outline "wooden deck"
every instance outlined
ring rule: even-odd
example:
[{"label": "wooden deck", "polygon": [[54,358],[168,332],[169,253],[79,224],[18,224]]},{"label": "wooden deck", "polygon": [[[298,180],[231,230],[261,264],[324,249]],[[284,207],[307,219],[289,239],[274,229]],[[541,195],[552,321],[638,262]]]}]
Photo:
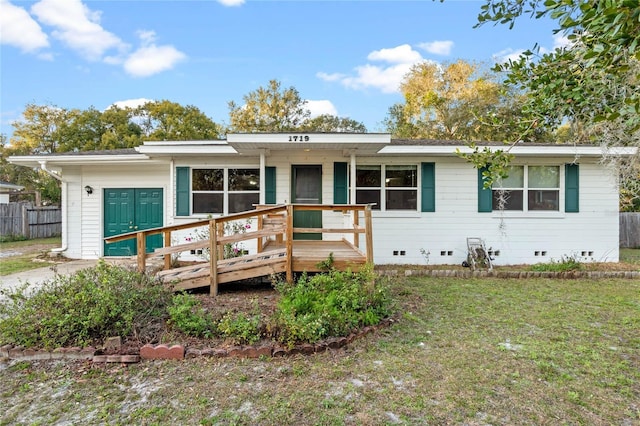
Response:
[{"label": "wooden deck", "polygon": [[[255,210],[188,224],[157,228],[106,238],[107,243],[137,238],[138,270],[145,271],[147,259],[160,256],[164,257],[164,269],[157,274],[164,282],[172,284],[177,290],[210,286],[210,295],[217,295],[219,285],[247,279],[283,273],[288,281],[292,281],[294,272],[320,272],[318,264],[332,257],[334,267],[339,270],[358,270],[367,263],[373,263],[371,225],[371,209],[369,205],[290,205],[260,206]],[[345,228],[293,228],[293,214],[296,209],[309,210],[338,211],[352,219],[351,224]],[[171,232],[209,225],[209,239],[184,244],[172,245]],[[209,249],[210,260],[175,268],[171,264],[171,255],[194,249]],[[256,239],[257,253],[223,259],[224,245]],[[257,229],[241,233],[224,235],[227,223],[242,220],[255,220]],[[146,236],[160,233],[164,234],[165,247],[146,254]],[[293,240],[293,233],[322,233],[324,240]],[[364,234],[366,249],[362,251],[359,246],[360,234]],[[342,234],[341,239],[325,237],[331,234]],[[360,213],[363,213],[365,227],[360,226]]]}]

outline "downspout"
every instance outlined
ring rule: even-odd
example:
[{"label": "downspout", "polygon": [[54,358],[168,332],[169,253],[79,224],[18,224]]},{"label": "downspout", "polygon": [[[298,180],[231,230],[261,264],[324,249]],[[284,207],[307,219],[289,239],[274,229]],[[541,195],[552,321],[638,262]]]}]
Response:
[{"label": "downspout", "polygon": [[[64,181],[59,175],[52,171],[47,168],[46,161],[39,161],[41,170],[48,174],[48,175],[61,182],[61,201],[63,198],[66,204],[68,195],[68,182]],[[50,250],[51,253],[60,254],[68,249],[68,209],[66,205],[63,206],[61,202],[61,208],[63,208],[64,216],[63,224],[65,228],[62,233],[63,237],[62,245],[61,247]]]}]

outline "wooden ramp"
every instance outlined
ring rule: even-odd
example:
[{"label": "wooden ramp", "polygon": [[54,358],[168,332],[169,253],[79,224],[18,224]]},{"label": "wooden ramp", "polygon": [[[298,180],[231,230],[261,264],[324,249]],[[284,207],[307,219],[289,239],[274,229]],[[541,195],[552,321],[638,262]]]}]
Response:
[{"label": "wooden ramp", "polygon": [[[373,263],[371,213],[371,205],[325,205],[289,204],[272,206],[258,206],[255,210],[184,224],[144,230],[106,238],[107,243],[136,238],[138,270],[145,271],[147,259],[160,256],[164,259],[164,269],[156,274],[166,283],[170,283],[178,290],[210,286],[210,295],[216,295],[220,284],[284,273],[288,282],[292,282],[294,273],[322,271],[318,265],[332,257],[332,266],[339,270],[359,270],[365,263]],[[328,216],[338,217],[344,221],[351,219],[346,227],[332,228],[293,228],[293,215],[296,210],[320,210]],[[210,260],[181,267],[172,267],[171,256],[195,249],[209,249]],[[172,232],[197,228],[208,227],[209,239],[173,245]],[[257,253],[224,259],[225,246],[249,240],[256,240]],[[165,246],[150,253],[145,249],[147,236],[163,233]],[[248,220],[252,222],[251,229],[238,233],[228,232],[232,224]],[[322,234],[323,240],[293,240],[294,232],[298,235],[307,233]],[[362,233],[367,250],[362,251],[359,246]],[[364,216],[365,227],[360,226],[360,212]],[[342,234],[341,238],[335,235]]]},{"label": "wooden ramp", "polygon": [[[220,284],[272,275],[286,272],[286,249],[280,249],[229,259],[219,260],[217,265],[218,283]],[[171,283],[176,290],[183,290],[209,286],[211,282],[211,270],[209,261],[182,267],[160,271],[157,275],[166,283]]]}]

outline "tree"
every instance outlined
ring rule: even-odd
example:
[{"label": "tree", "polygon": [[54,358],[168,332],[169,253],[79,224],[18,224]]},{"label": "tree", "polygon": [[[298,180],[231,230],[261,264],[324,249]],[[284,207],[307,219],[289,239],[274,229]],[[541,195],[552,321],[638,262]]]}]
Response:
[{"label": "tree", "polygon": [[[507,84],[528,92],[525,108],[540,119],[556,125],[569,122],[576,141],[598,141],[606,148],[622,145],[640,147],[640,52],[638,48],[640,41],[640,3],[636,0],[601,0],[597,1],[577,0],[486,0],[478,17],[478,26],[490,22],[506,24],[513,27],[517,19],[525,14],[535,18],[549,17],[558,23],[557,32],[568,35],[571,45],[546,53],[535,47],[519,60],[500,65],[496,69],[508,72]],[[618,156],[605,156],[605,160],[622,173],[620,183],[630,203],[636,202],[640,197],[637,184],[640,173],[640,151],[634,158],[622,158]]]},{"label": "tree", "polygon": [[142,128],[145,140],[196,140],[219,139],[222,133],[222,127],[215,123],[196,107],[191,105],[185,106],[166,100],[149,102],[139,107],[138,114],[142,119]]},{"label": "tree", "polygon": [[112,105],[102,113],[101,119],[104,131],[101,137],[100,149],[116,149],[136,147],[142,143],[142,128],[136,121],[137,117],[137,113],[135,109],[131,108],[121,108],[115,105]]},{"label": "tree", "polygon": [[367,129],[363,123],[350,119],[351,118],[340,117],[328,114],[321,114],[323,115],[308,119],[301,124],[299,130],[305,132],[331,132],[354,133],[366,133]]},{"label": "tree", "polygon": [[[505,141],[522,136],[513,130],[512,121],[525,121],[520,108],[521,96],[512,91],[508,91],[500,84],[498,75],[482,68],[480,64],[459,60],[452,63],[440,64],[426,61],[413,66],[402,82],[401,88],[405,101],[390,108],[385,123],[387,128],[395,137],[406,138],[420,138],[473,141],[478,140]],[[539,131],[531,133],[530,137],[542,138],[543,133]]]},{"label": "tree", "polygon": [[280,81],[270,80],[267,87],[261,87],[249,93],[243,97],[244,105],[238,105],[232,101],[228,103],[230,119],[230,131],[235,132],[283,132],[299,130],[300,126],[305,122],[310,115],[310,111],[306,108],[306,101],[301,98],[297,90],[293,86],[282,90]]},{"label": "tree", "polygon": [[13,135],[10,142],[13,147],[20,152],[34,154],[45,154],[57,152],[59,147],[59,136],[58,131],[61,125],[69,120],[69,111],[54,105],[43,105],[27,104],[23,113],[24,120],[12,123],[14,130]]}]

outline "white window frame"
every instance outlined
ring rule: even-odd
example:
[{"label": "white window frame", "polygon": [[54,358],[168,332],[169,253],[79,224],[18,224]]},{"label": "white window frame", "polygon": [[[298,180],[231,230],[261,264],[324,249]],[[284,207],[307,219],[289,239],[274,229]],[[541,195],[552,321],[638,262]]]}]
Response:
[{"label": "white window frame", "polygon": [[[523,194],[523,210],[505,210],[493,209],[493,192],[502,188],[498,187],[492,187],[492,211],[494,215],[514,217],[551,217],[560,218],[564,217],[564,203],[565,193],[564,184],[565,180],[564,167],[556,163],[534,162],[536,163],[518,164],[512,164],[513,167],[523,167],[523,188],[508,187],[503,189],[508,190],[521,190]],[[556,167],[558,170],[558,187],[554,188],[531,188],[528,186],[529,176],[529,167]],[[529,190],[558,190],[558,210],[530,210],[528,204],[528,194]]]},{"label": "white window frame", "polygon": [[[420,187],[420,169],[419,164],[402,162],[397,164],[394,163],[390,164],[383,163],[367,164],[364,163],[356,165],[356,170],[360,167],[369,167],[373,166],[380,167],[381,178],[379,187],[355,187],[355,193],[357,194],[358,190],[379,191],[380,193],[380,205],[373,208],[373,213],[381,212],[398,213],[418,213],[420,209],[421,198]],[[412,187],[386,187],[387,172],[386,174],[387,167],[392,167],[394,166],[407,166],[414,167],[416,175],[416,186]],[[387,209],[387,199],[386,192],[388,191],[412,190],[416,191],[416,204],[414,209]],[[351,182],[351,173],[349,173],[349,190],[351,191],[353,187],[353,182]]]},{"label": "white window frame", "polygon": [[[248,169],[257,170],[259,179],[262,181],[263,177],[259,166],[234,165],[232,166],[218,166],[208,165],[206,166],[195,166],[191,167],[190,186],[190,210],[193,217],[202,217],[226,215],[230,214],[229,209],[229,194],[257,194],[257,203],[259,203],[261,181],[258,185],[258,189],[249,191],[229,190],[229,170],[236,169]],[[213,191],[193,190],[193,173],[197,170],[223,170],[223,189]],[[223,208],[221,213],[194,212],[194,194],[222,194],[223,198]]]}]

